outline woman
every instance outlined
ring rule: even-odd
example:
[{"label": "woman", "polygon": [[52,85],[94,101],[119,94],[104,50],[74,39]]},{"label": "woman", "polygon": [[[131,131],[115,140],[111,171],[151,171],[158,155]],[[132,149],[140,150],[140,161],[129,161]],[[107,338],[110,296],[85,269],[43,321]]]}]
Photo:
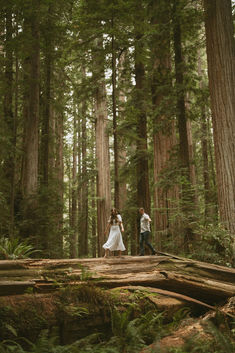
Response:
[{"label": "woman", "polygon": [[109,249],[111,251],[119,250],[119,256],[121,256],[121,251],[125,251],[125,247],[123,243],[122,237],[121,230],[124,233],[124,229],[121,216],[117,212],[117,211],[114,207],[111,211],[111,213],[105,233],[106,236],[108,231],[109,232],[109,236],[107,242],[102,246],[105,250],[105,256],[103,257],[108,257],[109,253]]}]

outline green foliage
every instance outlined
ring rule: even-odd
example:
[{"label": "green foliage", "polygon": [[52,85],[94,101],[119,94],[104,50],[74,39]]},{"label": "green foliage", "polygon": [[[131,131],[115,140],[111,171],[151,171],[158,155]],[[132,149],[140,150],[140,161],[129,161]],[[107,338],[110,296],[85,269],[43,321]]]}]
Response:
[{"label": "green foliage", "polygon": [[229,329],[229,328],[222,330],[219,329],[210,321],[206,323],[204,328],[208,336],[206,340],[201,338],[200,335],[198,335],[188,338],[186,342],[182,347],[178,348],[171,348],[170,353],[211,353],[233,353],[235,349],[235,336],[232,330]]},{"label": "green foliage", "polygon": [[0,239],[0,259],[8,259],[12,260],[19,259],[28,258],[34,254],[38,253],[39,251],[40,250],[35,250],[32,246],[25,241],[22,242],[21,240],[17,238],[11,239],[4,237]]},{"label": "green foliage", "polygon": [[201,225],[198,225],[197,234],[199,235],[199,239],[195,243],[194,249],[195,249],[192,253],[192,257],[197,259],[203,261],[220,264],[221,265],[231,266],[233,260],[232,256],[233,254],[232,250],[233,242],[231,234],[226,230],[224,228],[222,224],[209,224],[205,226]]}]

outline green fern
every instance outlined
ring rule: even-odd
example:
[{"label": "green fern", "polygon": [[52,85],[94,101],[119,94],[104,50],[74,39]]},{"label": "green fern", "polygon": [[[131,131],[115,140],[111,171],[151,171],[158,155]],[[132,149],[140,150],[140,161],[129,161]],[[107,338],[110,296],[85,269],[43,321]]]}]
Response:
[{"label": "green fern", "polygon": [[10,239],[5,237],[1,239],[0,240],[0,259],[8,259],[12,260],[26,258],[30,257],[33,254],[39,252],[39,250],[36,250],[30,245],[25,242],[21,242],[18,238],[12,239]]}]

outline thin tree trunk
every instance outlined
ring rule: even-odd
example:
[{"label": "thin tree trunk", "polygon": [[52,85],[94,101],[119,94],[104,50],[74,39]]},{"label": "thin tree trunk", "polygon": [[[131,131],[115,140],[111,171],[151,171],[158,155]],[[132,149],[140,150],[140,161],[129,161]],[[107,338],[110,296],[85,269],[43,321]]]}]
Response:
[{"label": "thin tree trunk", "polygon": [[73,160],[72,165],[71,186],[71,220],[70,224],[71,228],[71,235],[70,250],[70,254],[71,258],[76,258],[78,254],[77,250],[78,248],[78,232],[77,228],[78,224],[77,223],[78,215],[77,202],[78,204],[77,195],[77,142],[77,116],[75,111],[74,113],[74,120],[73,141]]},{"label": "thin tree trunk", "polygon": [[[86,105],[83,101],[82,106],[82,119],[81,134],[82,146],[82,165],[81,182],[82,186],[81,191],[81,214],[80,237],[80,245],[81,243],[80,251],[80,255],[84,256],[88,256],[88,187],[87,164],[87,139],[86,122],[87,124],[86,114],[87,112]],[[83,78],[86,74],[83,68]]]},{"label": "thin tree trunk", "polygon": [[[126,53],[125,50],[120,56],[119,60],[118,75],[119,82],[118,101],[118,116],[120,121],[123,121],[125,118],[125,112],[124,107],[126,100],[124,89],[125,80],[124,73],[124,69]],[[124,138],[120,131],[118,138],[119,143],[118,154],[118,167],[121,172],[125,165],[126,164],[127,156],[126,148]],[[125,179],[120,175],[121,173],[119,172],[119,208],[120,212],[123,212],[126,206],[127,198],[127,187]],[[125,231],[123,235],[123,238],[126,249],[126,253],[128,253],[128,233]],[[127,219],[124,218],[124,222],[127,222]]]},{"label": "thin tree trunk", "polygon": [[64,118],[62,113],[58,113],[55,124],[56,132],[56,160],[55,164],[56,172],[58,187],[58,203],[57,207],[58,207],[56,223],[57,223],[57,237],[55,247],[59,258],[63,256],[63,227],[64,193],[64,166],[63,149],[64,127]]},{"label": "thin tree trunk", "polygon": [[[6,135],[9,140],[9,150],[7,151],[8,155],[5,161],[5,165],[4,165],[6,180],[9,181],[9,195],[10,193],[9,202],[9,226],[8,233],[9,231],[9,236],[13,237],[14,227],[14,209],[15,187],[15,117],[13,113],[13,57],[12,38],[13,34],[12,17],[12,13],[11,9],[7,5],[6,12],[6,20],[5,55],[5,77],[4,114],[6,126]],[[17,81],[18,79],[18,70],[17,72]]]},{"label": "thin tree trunk", "polygon": [[[209,138],[208,134],[205,105],[204,101],[202,99],[201,105],[202,103],[201,110],[201,146],[202,152],[203,172],[204,194],[204,214],[205,220],[204,218],[205,225],[209,219],[210,221],[210,219],[212,215],[211,195],[210,178],[209,161],[208,152],[208,138]],[[202,62],[200,57],[200,53],[199,51],[198,62],[198,73],[200,80],[199,85],[201,92],[203,92],[204,86],[202,74]]]},{"label": "thin tree trunk", "polygon": [[214,153],[213,138],[211,130],[211,117],[207,117],[206,121],[207,125],[208,144],[209,158],[209,168],[212,180],[212,202],[214,206],[214,216],[216,221],[218,221],[218,217],[219,213],[218,208],[218,197],[216,176],[215,165],[214,159],[215,159]]},{"label": "thin tree trunk", "polygon": [[[112,34],[112,99],[113,121],[113,137],[114,143],[113,141],[114,159],[114,204],[115,208],[119,209],[120,207],[120,198],[119,171],[119,149],[118,142],[117,121],[117,117],[116,86],[116,54],[115,41],[114,34]],[[114,20],[112,15],[112,30],[114,25]]]},{"label": "thin tree trunk", "polygon": [[52,94],[51,90],[52,70],[52,41],[51,37],[52,25],[52,8],[50,4],[49,6],[47,16],[48,20],[46,29],[47,31],[45,37],[45,88],[44,109],[43,113],[41,146],[41,156],[42,178],[42,182],[44,186],[48,186],[49,170],[49,150],[51,135],[50,131],[51,121],[51,106]]},{"label": "thin tree trunk", "polygon": [[[90,180],[91,206],[91,211],[90,209],[91,217],[91,230],[92,242],[91,240],[92,246],[92,257],[96,258],[97,254],[97,244],[98,246],[97,237],[97,223],[96,219],[97,213],[96,204],[96,176],[93,174]],[[92,170],[94,174],[95,169],[96,171],[96,160],[95,141],[94,126],[91,127],[93,127],[91,136],[92,146],[91,154],[92,166]]]},{"label": "thin tree trunk", "polygon": [[217,180],[218,190],[218,199],[220,218],[226,228],[234,235],[235,233],[235,222],[234,218],[235,212],[235,170],[234,166],[235,156],[235,69],[234,61],[235,55],[231,1],[227,0],[222,1],[218,0],[204,0],[205,12],[206,41],[209,81],[209,85],[211,100],[211,104],[213,124]]}]

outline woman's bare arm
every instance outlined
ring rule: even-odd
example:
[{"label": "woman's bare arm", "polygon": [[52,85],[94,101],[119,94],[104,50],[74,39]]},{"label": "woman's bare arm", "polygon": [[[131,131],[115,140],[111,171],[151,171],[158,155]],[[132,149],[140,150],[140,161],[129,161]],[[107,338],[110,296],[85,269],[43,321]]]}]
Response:
[{"label": "woman's bare arm", "polygon": [[121,231],[124,232],[124,227],[122,222],[120,222]]}]

